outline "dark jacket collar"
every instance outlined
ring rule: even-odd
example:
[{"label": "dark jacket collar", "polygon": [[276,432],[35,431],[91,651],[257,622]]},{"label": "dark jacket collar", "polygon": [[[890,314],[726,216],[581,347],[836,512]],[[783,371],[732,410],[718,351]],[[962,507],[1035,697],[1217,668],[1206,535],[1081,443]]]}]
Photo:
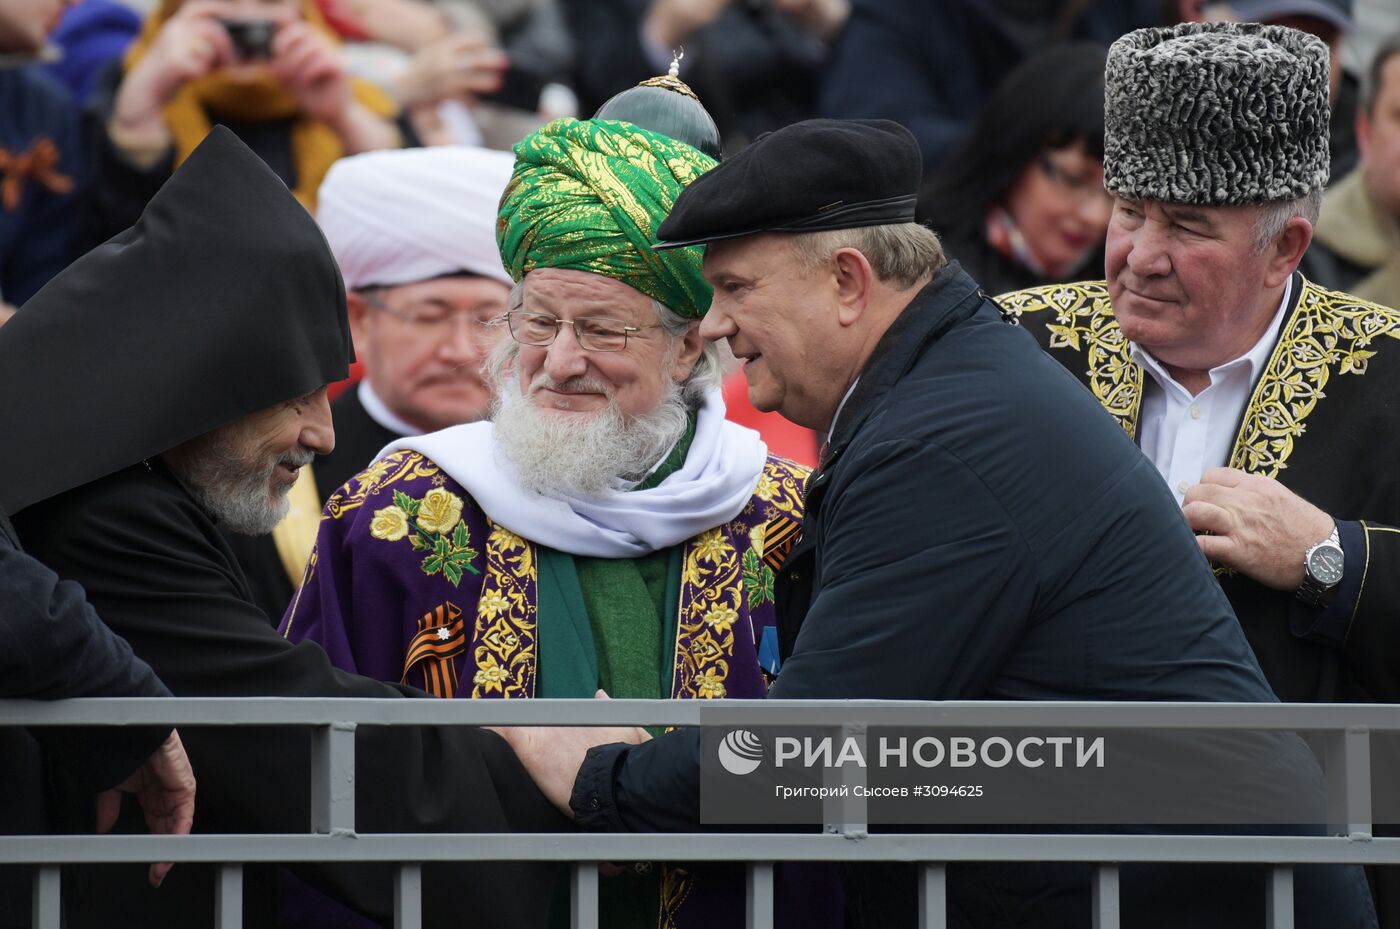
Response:
[{"label": "dark jacket collar", "polygon": [[859,375],[858,382],[834,424],[826,462],[834,461],[876,406],[878,402],[913,365],[927,345],[958,323],[970,317],[987,297],[976,282],[962,270],[957,262],[951,260],[909,303],[881,338]]}]

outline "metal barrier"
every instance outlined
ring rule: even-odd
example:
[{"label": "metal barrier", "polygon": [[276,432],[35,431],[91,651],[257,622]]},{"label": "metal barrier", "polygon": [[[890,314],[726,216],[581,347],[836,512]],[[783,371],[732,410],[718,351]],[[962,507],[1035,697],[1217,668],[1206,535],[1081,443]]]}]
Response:
[{"label": "metal barrier", "polygon": [[[1304,864],[1400,864],[1400,838],[1372,838],[1370,733],[1400,732],[1400,707],[1375,705],[818,701],[367,700],[349,699],[224,698],[73,700],[48,702],[0,701],[0,725],[40,726],[105,725],[248,726],[282,725],[313,728],[310,834],[158,836],[25,836],[0,838],[0,864],[35,864],[33,929],[59,929],[60,865],[79,863],[207,862],[219,864],[215,927],[237,929],[242,926],[242,867],[245,862],[357,861],[399,863],[395,909],[395,929],[421,929],[421,864],[438,861],[554,861],[572,863],[572,927],[594,929],[598,926],[598,862],[665,860],[748,862],[746,925],[759,929],[773,926],[773,861],[920,862],[920,929],[946,927],[947,862],[1084,862],[1096,864],[1092,903],[1094,929],[1119,927],[1118,865],[1137,862],[1262,863],[1270,865],[1265,924],[1272,929],[1293,927],[1293,866]],[[726,726],[826,726],[861,733],[866,727],[1143,729],[1304,730],[1323,735],[1330,825],[1329,836],[973,834],[868,834],[862,799],[845,799],[822,834],[496,834],[488,844],[477,834],[359,834],[354,831],[356,725],[702,725]]]}]

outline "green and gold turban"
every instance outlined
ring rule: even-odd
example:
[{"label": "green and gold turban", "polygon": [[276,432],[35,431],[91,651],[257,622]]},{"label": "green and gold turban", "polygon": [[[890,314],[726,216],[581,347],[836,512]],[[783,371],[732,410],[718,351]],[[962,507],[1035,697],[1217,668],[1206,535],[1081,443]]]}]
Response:
[{"label": "green and gold turban", "polygon": [[502,199],[497,224],[497,240],[505,267],[517,282],[534,268],[561,268],[597,273],[625,283],[688,318],[699,319],[709,307],[712,291],[701,275],[703,247],[655,251],[655,233],[684,187],[717,164],[714,159],[685,144],[622,121],[568,119],[552,122],[515,145],[516,165]]}]

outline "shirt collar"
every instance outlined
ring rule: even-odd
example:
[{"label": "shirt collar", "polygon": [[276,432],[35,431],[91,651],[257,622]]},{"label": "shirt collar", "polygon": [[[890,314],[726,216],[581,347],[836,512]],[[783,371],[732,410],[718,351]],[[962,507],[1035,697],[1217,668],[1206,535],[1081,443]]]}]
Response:
[{"label": "shirt collar", "polygon": [[386,429],[400,436],[415,436],[423,434],[423,430],[416,428],[397,416],[377,394],[371,386],[366,376],[359,383],[357,388],[358,398],[370,418]]},{"label": "shirt collar", "polygon": [[835,428],[840,415],[844,407],[854,391],[861,378],[857,377],[848,388],[837,407],[830,424],[827,435],[828,441],[835,432]]},{"label": "shirt collar", "polygon": [[[1254,384],[1267,364],[1278,335],[1282,320],[1289,306],[1293,281],[1291,274],[1286,283],[1279,306],[1271,322],[1257,342],[1243,355],[1210,369],[1212,384],[1216,382],[1216,376],[1243,367],[1247,369],[1250,384]],[[1179,386],[1167,370],[1152,354],[1135,342],[1129,342],[1130,357],[1139,364],[1164,388]]]}]

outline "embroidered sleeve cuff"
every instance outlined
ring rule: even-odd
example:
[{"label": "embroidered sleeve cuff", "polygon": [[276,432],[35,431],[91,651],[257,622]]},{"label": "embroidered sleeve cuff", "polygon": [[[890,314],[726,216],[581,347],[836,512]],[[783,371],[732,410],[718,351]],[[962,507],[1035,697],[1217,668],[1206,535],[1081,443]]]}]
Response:
[{"label": "embroidered sleeve cuff", "polygon": [[1338,534],[1344,557],[1344,575],[1335,597],[1326,606],[1309,606],[1294,599],[1290,612],[1291,627],[1294,636],[1339,650],[1344,645],[1361,591],[1361,582],[1366,559],[1365,531],[1360,522],[1337,520]]},{"label": "embroidered sleeve cuff", "polygon": [[615,776],[618,768],[626,759],[630,746],[622,742],[594,747],[589,750],[575,780],[570,799],[570,805],[577,823],[584,831],[603,832],[620,832],[625,831],[618,815],[614,793]]}]

